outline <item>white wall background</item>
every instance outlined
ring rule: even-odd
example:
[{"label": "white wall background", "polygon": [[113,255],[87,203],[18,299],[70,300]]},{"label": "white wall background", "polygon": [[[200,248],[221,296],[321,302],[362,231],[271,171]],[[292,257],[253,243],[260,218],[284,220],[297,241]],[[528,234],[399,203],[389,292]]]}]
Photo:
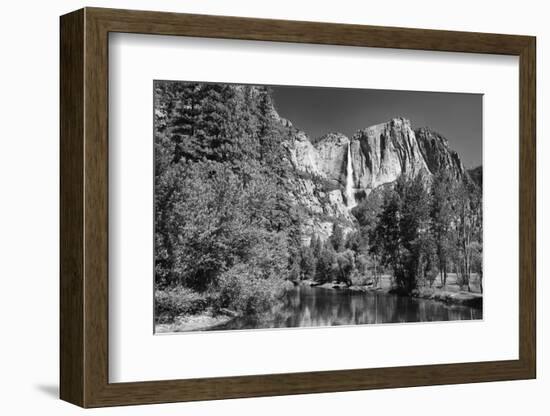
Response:
[{"label": "white wall background", "polygon": [[420,0],[387,0],[378,2],[281,0],[266,2],[240,0],[222,1],[210,0],[160,0],[82,1],[54,0],[46,2],[19,0],[15,2],[4,2],[0,8],[1,51],[0,78],[0,188],[2,195],[0,206],[0,316],[1,323],[0,364],[0,409],[2,414],[44,414],[69,415],[84,412],[78,408],[58,400],[58,276],[58,120],[59,54],[58,16],[83,6],[96,6],[303,20],[536,35],[538,39],[538,129],[538,315],[539,353],[538,380],[331,394],[326,394],[118,408],[87,411],[88,414],[119,415],[234,415],[270,415],[312,413],[317,415],[354,414],[462,415],[466,414],[547,415],[550,408],[547,396],[550,385],[550,362],[544,354],[550,330],[543,331],[550,310],[542,304],[550,299],[544,280],[548,267],[544,254],[550,234],[548,221],[544,221],[543,213],[549,206],[548,192],[542,192],[550,171],[542,165],[550,160],[550,147],[544,140],[543,122],[546,102],[550,100],[545,64],[550,54],[550,29],[544,2],[529,0],[519,2],[466,0],[451,2]]}]

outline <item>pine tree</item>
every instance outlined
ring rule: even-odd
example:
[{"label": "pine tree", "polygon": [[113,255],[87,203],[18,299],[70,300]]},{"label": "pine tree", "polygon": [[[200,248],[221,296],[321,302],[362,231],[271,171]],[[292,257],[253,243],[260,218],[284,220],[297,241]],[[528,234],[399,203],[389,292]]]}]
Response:
[{"label": "pine tree", "polygon": [[302,278],[307,279],[314,279],[315,275],[316,264],[316,260],[313,254],[312,248],[307,246],[303,246],[300,251],[300,266]]},{"label": "pine tree", "polygon": [[324,246],[318,259],[316,267],[315,280],[320,283],[330,282],[334,279],[335,275],[335,260],[336,254],[334,250],[330,244],[326,244],[328,245]]},{"label": "pine tree", "polygon": [[399,223],[402,242],[404,250],[403,263],[403,272],[402,280],[398,282],[408,293],[417,286],[417,279],[421,277],[424,259],[430,249],[430,237],[428,233],[429,221],[429,197],[424,185],[422,176],[418,175],[414,179],[404,182],[403,187],[397,192],[402,192],[401,205],[401,214]]},{"label": "pine tree", "polygon": [[339,224],[334,224],[332,233],[329,239],[329,241],[332,246],[336,252],[342,251],[345,247],[345,241],[343,229]]},{"label": "pine tree", "polygon": [[399,194],[393,190],[388,189],[384,192],[382,208],[381,212],[378,217],[378,221],[376,225],[369,234],[370,246],[370,250],[373,255],[379,255],[382,265],[389,266],[393,269],[394,278],[402,280],[403,271],[402,262],[402,251],[400,231],[401,202]]},{"label": "pine tree", "polygon": [[442,169],[433,178],[430,193],[431,200],[430,207],[430,217],[431,221],[430,226],[436,249],[436,253],[438,260],[438,267],[441,278],[442,285],[445,286],[447,281],[448,263],[452,248],[452,231],[451,227],[452,223],[455,192],[455,182],[447,172]]},{"label": "pine tree", "polygon": [[[282,140],[286,133],[280,123],[273,116],[273,104],[269,90],[263,87],[215,84],[157,81],[155,85],[155,245],[156,251],[155,267],[158,285],[181,284],[196,290],[204,290],[216,283],[225,272],[239,264],[248,264],[258,276],[276,275],[283,280],[294,264],[293,259],[299,259],[301,242],[300,215],[290,198],[288,186],[289,165],[284,162],[284,150]],[[250,263],[257,258],[266,258],[265,262]],[[310,275],[312,264],[304,265]],[[263,246],[261,255],[256,252]]]},{"label": "pine tree", "polygon": [[386,190],[378,223],[370,234],[371,246],[371,254],[380,256],[382,264],[392,267],[395,280],[400,289],[409,294],[417,286],[418,280],[423,278],[427,262],[432,250],[431,237],[429,230],[429,196],[425,188],[424,180],[420,175],[412,179],[407,179],[402,176],[397,181],[393,190]]}]

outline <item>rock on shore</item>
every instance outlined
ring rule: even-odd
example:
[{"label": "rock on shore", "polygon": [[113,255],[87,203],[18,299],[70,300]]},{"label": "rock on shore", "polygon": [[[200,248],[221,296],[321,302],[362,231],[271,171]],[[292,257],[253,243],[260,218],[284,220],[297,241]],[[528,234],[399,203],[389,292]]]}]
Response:
[{"label": "rock on shore", "polygon": [[479,293],[467,292],[465,291],[453,292],[440,289],[428,288],[420,288],[413,291],[411,295],[418,298],[441,301],[446,303],[467,306],[477,308],[482,308],[483,299],[483,295]]}]

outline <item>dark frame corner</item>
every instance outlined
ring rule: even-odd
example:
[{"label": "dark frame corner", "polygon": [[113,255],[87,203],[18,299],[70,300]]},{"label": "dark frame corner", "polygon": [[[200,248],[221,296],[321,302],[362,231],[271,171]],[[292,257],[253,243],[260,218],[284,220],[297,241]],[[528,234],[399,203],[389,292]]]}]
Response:
[{"label": "dark frame corner", "polygon": [[[60,118],[60,189],[60,395],[62,399],[83,407],[91,407],[342,391],[536,378],[536,176],[535,172],[536,84],[536,38],[524,36],[335,24],[93,8],[86,8],[62,16],[60,20]],[[519,360],[332,371],[129,383],[108,383],[108,54],[108,32],[118,32],[376,47],[510,55],[518,56],[520,63],[520,185],[519,350]]]}]

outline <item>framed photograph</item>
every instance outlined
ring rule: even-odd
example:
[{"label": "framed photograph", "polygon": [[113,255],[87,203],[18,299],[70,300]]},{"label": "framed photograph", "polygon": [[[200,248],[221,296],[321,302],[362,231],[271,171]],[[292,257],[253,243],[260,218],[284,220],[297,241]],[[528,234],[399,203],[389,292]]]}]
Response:
[{"label": "framed photograph", "polygon": [[524,379],[536,377],[535,200],[535,37],[91,8],[84,8],[61,17],[61,216],[60,395],[63,400],[85,407],[93,407]]}]

